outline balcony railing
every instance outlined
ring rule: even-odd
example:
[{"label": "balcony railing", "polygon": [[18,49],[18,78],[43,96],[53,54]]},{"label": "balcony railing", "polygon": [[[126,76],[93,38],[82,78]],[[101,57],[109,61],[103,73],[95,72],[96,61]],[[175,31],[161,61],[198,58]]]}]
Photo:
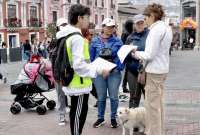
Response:
[{"label": "balcony railing", "polygon": [[27,23],[28,27],[41,27],[42,25],[42,21],[40,19],[36,18],[32,18],[28,20],[27,19]]},{"label": "balcony railing", "polygon": [[4,23],[5,27],[21,27],[22,25],[21,20],[17,18],[7,18],[9,19],[4,19]]}]

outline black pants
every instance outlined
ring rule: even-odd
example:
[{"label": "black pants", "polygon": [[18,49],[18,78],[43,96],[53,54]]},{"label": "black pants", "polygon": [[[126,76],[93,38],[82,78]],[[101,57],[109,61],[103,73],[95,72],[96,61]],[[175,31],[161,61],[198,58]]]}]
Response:
[{"label": "black pants", "polygon": [[90,93],[97,99],[98,98],[97,95],[96,89],[94,84],[92,84],[92,91]]},{"label": "black pants", "polygon": [[70,121],[71,135],[81,135],[87,115],[88,109],[88,104],[89,94],[83,94],[85,95],[75,96],[71,96],[71,102],[70,117]]},{"label": "black pants", "polygon": [[3,76],[0,72],[0,79],[3,79]]},{"label": "black pants", "polygon": [[127,84],[128,80],[127,79],[127,75],[128,71],[126,67],[125,66],[124,78],[123,79],[122,86],[123,90],[127,88]]},{"label": "black pants", "polygon": [[127,74],[128,80],[128,82],[130,90],[130,95],[129,108],[134,108],[139,107],[141,96],[143,94],[145,98],[145,92],[144,85],[141,85],[141,84],[137,82],[137,76],[132,74],[132,73],[128,71],[128,76]]}]

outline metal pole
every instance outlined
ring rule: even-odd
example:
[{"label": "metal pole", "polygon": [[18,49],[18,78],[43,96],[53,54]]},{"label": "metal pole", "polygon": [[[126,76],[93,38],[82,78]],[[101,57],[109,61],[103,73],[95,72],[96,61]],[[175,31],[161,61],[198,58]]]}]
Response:
[{"label": "metal pole", "polygon": [[[183,7],[182,0],[180,0],[180,21],[182,21],[184,17],[183,12]],[[183,39],[183,34],[181,30],[180,31],[180,41],[179,41],[181,49],[183,49],[183,41],[182,43]]]},{"label": "metal pole", "polygon": [[199,0],[196,0],[196,22],[197,24],[196,33],[195,37],[196,35],[196,43],[195,43],[198,48],[199,44]]}]

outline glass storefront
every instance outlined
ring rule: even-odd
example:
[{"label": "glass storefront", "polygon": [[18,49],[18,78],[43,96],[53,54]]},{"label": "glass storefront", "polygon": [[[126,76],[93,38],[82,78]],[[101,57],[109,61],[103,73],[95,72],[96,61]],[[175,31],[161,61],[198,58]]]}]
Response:
[{"label": "glass storefront", "polygon": [[[182,31],[182,49],[193,49],[195,45],[196,41],[196,29],[189,27],[185,27]],[[192,1],[188,1],[190,2],[183,3],[182,6],[182,20],[187,19],[185,18],[190,18],[195,21],[196,21],[196,2]]]}]

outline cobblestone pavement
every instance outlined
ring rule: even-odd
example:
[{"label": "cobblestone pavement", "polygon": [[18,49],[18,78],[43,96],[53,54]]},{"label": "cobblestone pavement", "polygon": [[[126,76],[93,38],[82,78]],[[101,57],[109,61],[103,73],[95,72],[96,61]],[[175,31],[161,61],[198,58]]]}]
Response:
[{"label": "cobblestone pavement", "polygon": [[[200,74],[198,73],[200,68],[200,52],[186,51],[188,52],[172,52],[170,70],[166,84],[165,100],[166,106],[165,113],[166,111],[166,135],[200,135],[200,114],[199,116],[200,108]],[[54,111],[48,111],[46,115],[41,116],[36,113],[34,109],[32,110],[23,110],[20,114],[16,115],[12,115],[9,111],[10,106],[13,100],[14,96],[10,94],[9,84],[12,84],[16,78],[20,70],[24,66],[21,62],[19,62],[0,65],[0,72],[3,68],[3,73],[7,74],[8,80],[8,84],[0,84],[0,135],[70,135],[69,128],[69,123],[65,126],[58,126],[58,122],[56,110]],[[89,103],[89,111],[86,123],[84,128],[83,135],[121,135],[122,130],[121,127],[115,129],[111,129],[109,124],[110,124],[109,115],[110,109],[108,104],[107,108],[106,117],[107,122],[106,125],[97,129],[92,128],[92,124],[96,119],[97,110],[93,107],[95,100],[91,95]],[[50,92],[44,94],[52,99],[56,100],[56,96],[55,91]],[[127,106],[128,102],[122,103],[121,101],[120,106]]]}]

